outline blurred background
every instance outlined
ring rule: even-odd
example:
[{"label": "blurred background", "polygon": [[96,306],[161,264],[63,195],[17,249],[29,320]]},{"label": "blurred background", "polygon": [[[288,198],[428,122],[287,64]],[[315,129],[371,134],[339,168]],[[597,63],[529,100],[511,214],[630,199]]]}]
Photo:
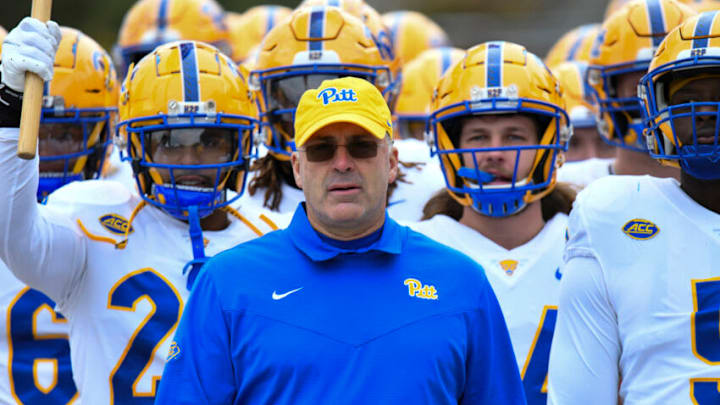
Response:
[{"label": "blurred background", "polygon": [[[542,58],[557,39],[568,30],[585,23],[601,22],[607,2],[603,0],[445,0],[440,1],[420,0],[366,0],[381,13],[396,10],[413,10],[422,12],[434,20],[448,33],[453,45],[464,48],[489,40],[506,40],[522,44]],[[77,28],[94,38],[108,51],[113,47],[124,15],[136,0],[55,0],[53,6],[53,19],[61,24]],[[30,12],[31,0],[0,0],[0,25],[9,30]],[[262,3],[257,1],[229,0],[217,0],[227,11],[242,12],[253,6],[261,4],[275,4],[295,8],[301,0]]]}]

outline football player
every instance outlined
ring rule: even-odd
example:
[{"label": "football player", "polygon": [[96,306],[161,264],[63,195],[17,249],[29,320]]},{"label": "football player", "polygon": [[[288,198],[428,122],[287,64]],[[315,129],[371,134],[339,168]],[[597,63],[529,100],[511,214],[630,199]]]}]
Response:
[{"label": "football player", "polygon": [[[377,35],[357,18],[337,7],[327,6],[307,6],[299,9],[266,36],[251,75],[251,86],[255,86],[260,104],[263,129],[263,140],[268,150],[268,155],[256,161],[254,168],[256,173],[249,186],[249,193],[242,199],[241,204],[261,206],[283,213],[292,212],[304,198],[302,191],[295,185],[289,158],[294,146],[292,142],[294,112],[299,98],[306,89],[317,87],[324,80],[337,77],[352,76],[363,78],[375,84],[383,93],[390,105],[396,97],[399,86],[396,66],[388,47],[377,41]],[[411,210],[402,210],[403,195],[399,191],[391,201],[391,216],[394,210],[401,214],[407,213]],[[415,217],[420,218],[419,206]],[[396,181],[393,186],[400,189]]]},{"label": "football player", "polygon": [[[152,402],[183,304],[205,258],[275,227],[271,220],[248,211],[241,213],[228,207],[243,191],[247,162],[252,152],[251,132],[257,126],[255,106],[243,78],[231,60],[215,48],[203,43],[184,41],[162,45],[137,63],[120,89],[119,130],[132,165],[139,195],[117,182],[102,180],[72,182],[51,194],[46,206],[35,204],[38,160],[27,161],[16,158],[20,99],[1,97],[9,103],[0,107],[0,165],[4,174],[0,187],[5,194],[0,221],[2,232],[0,257],[20,280],[48,295],[67,319],[75,383],[87,403],[115,403]],[[1,67],[2,83],[16,92],[22,91],[25,71],[39,73],[46,81],[52,77],[52,62],[61,34],[56,24],[27,18],[6,36]]]},{"label": "football player", "polygon": [[577,175],[570,176],[581,184],[588,184],[597,178],[611,174],[628,175],[647,174],[658,177],[679,177],[679,171],[675,168],[661,166],[649,157],[642,133],[645,128],[640,100],[637,96],[637,86],[640,79],[646,72],[653,54],[666,34],[690,16],[696,15],[692,9],[674,0],[635,0],[625,5],[609,17],[603,24],[591,54],[587,77],[598,111],[598,130],[603,139],[616,148],[615,160],[600,168],[596,160],[571,166]]},{"label": "football player", "polygon": [[226,20],[229,30],[229,39],[232,46],[232,59],[238,63],[242,63],[251,56],[254,48],[261,43],[265,35],[280,21],[288,16],[293,11],[287,7],[262,5],[253,7],[241,14],[231,13],[227,13]]},{"label": "football player", "polygon": [[430,237],[461,251],[483,266],[504,313],[529,404],[544,404],[546,398],[545,383],[551,341],[555,323],[561,274],[558,270],[562,257],[566,225],[574,194],[569,187],[556,185],[555,177],[572,132],[558,83],[540,59],[519,45],[507,42],[488,42],[469,49],[462,61],[454,65],[439,82],[430,119],[434,153],[438,155],[444,171],[447,189],[427,203],[425,214],[430,219],[410,226]]},{"label": "football player", "polygon": [[400,59],[402,65],[407,64],[424,51],[433,48],[451,46],[450,41],[447,35],[442,28],[428,17],[418,12],[412,11],[395,11],[382,15],[383,22],[390,30],[393,46]]},{"label": "football player", "polygon": [[619,400],[626,404],[720,404],[720,339],[719,334],[720,280],[716,266],[720,256],[720,187],[720,155],[718,129],[720,107],[720,15],[713,12],[692,17],[668,34],[652,59],[648,74],[641,79],[640,92],[649,119],[647,134],[651,156],[663,163],[681,168],[680,181],[644,176],[613,176],[598,180],[579,194],[569,220],[569,239],[566,250],[556,332],[552,346],[549,379],[549,404],[615,404]]},{"label": "football player", "polygon": [[[117,112],[118,84],[111,58],[95,41],[75,29],[60,27],[62,38],[55,56],[53,80],[46,84],[39,134],[40,175],[37,196],[39,202],[44,202],[50,193],[73,181],[99,178],[102,172],[108,168],[107,159]],[[2,265],[0,279],[0,323],[8,325],[8,333],[0,336],[0,366],[5,377],[0,384],[0,403],[67,403],[78,396],[72,377],[70,362],[70,347],[67,340],[67,319],[55,311],[55,303],[43,293],[25,286]]]},{"label": "football player", "polygon": [[586,24],[573,29],[562,36],[552,47],[544,59],[547,66],[553,69],[562,62],[575,61],[588,62],[595,39],[600,30],[600,24]]},{"label": "football player", "polygon": [[212,45],[228,56],[233,55],[228,29],[225,23],[225,13],[215,0],[138,0],[128,11],[125,16],[118,35],[118,39],[113,51],[113,56],[121,78],[125,77],[130,64],[135,63],[159,45],[173,41],[182,40],[201,41]]}]

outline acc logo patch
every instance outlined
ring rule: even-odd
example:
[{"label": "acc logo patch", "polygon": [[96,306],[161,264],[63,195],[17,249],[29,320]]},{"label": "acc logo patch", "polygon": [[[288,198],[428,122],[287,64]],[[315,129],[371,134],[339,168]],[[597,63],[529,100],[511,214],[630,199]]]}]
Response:
[{"label": "acc logo patch", "polygon": [[175,341],[173,341],[170,347],[168,355],[166,360],[169,361],[175,358],[179,355],[180,351],[180,349],[178,345]]},{"label": "acc logo patch", "polygon": [[518,261],[510,259],[506,259],[508,260],[503,260],[499,262],[499,263],[501,267],[505,272],[508,276],[512,276],[515,270],[517,269]]},{"label": "acc logo patch", "polygon": [[659,231],[657,225],[650,221],[643,219],[634,219],[629,221],[623,226],[622,231],[629,237],[636,240],[648,240],[654,237]]},{"label": "acc logo patch", "polygon": [[117,214],[108,214],[99,218],[101,225],[110,232],[114,234],[121,235],[125,235],[128,226],[130,226],[129,234],[133,233],[133,228],[129,225],[128,220],[121,216]]}]

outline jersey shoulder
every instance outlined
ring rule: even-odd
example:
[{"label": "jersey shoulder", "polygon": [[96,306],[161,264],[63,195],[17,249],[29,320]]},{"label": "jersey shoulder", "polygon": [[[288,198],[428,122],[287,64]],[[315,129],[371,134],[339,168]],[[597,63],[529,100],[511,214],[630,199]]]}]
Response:
[{"label": "jersey shoulder", "polygon": [[111,180],[87,180],[85,181],[78,181],[70,183],[53,192],[48,198],[48,205],[70,204],[96,206],[115,206],[127,204],[133,200],[134,194],[123,184],[119,182]]},{"label": "jersey shoulder", "polygon": [[605,177],[597,180],[584,189],[578,194],[574,204],[574,210],[579,207],[585,211],[596,211],[606,213],[621,213],[626,211],[630,207],[639,204],[643,204],[647,203],[646,197],[654,194],[657,189],[655,185],[660,182],[673,180],[667,179],[661,179],[649,176],[627,176],[616,175]]}]

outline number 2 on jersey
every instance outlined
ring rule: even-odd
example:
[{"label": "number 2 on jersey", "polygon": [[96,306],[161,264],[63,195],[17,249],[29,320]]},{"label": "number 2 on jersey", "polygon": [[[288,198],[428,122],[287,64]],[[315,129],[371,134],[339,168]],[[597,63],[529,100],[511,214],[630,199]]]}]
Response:
[{"label": "number 2 on jersey", "polygon": [[135,312],[137,303],[144,299],[148,300],[152,309],[135,330],[120,359],[110,374],[110,403],[127,404],[153,404],[161,376],[152,376],[151,392],[140,392],[137,386],[140,380],[152,363],[159,346],[174,332],[180,318],[182,303],[180,296],[169,281],[152,269],[146,268],[128,274],[116,283],[110,291],[108,299],[108,308],[118,310]]},{"label": "number 2 on jersey", "polygon": [[545,306],[532,344],[522,371],[522,378],[528,405],[545,404],[547,399],[547,377],[551,344],[557,318],[557,306]]},{"label": "number 2 on jersey", "polygon": [[[720,365],[720,278],[704,280],[692,280],[692,288],[694,307],[694,311],[691,317],[692,346],[693,352],[697,358],[710,365]],[[720,404],[720,378],[697,378],[690,380],[690,395],[694,404],[700,405],[713,404]]]},{"label": "number 2 on jersey", "polygon": [[[53,323],[66,323],[65,319],[53,310],[55,304],[50,298],[38,291],[26,287],[13,299],[8,308],[8,318],[9,372],[12,394],[18,403],[31,404],[47,403],[56,404],[66,404],[77,398],[77,391],[73,381],[70,362],[70,350],[67,336],[63,334],[40,334],[36,329],[38,314],[45,309],[51,314]],[[37,365],[43,362],[49,362],[53,365],[54,378],[49,387],[43,387],[37,379]]]}]

